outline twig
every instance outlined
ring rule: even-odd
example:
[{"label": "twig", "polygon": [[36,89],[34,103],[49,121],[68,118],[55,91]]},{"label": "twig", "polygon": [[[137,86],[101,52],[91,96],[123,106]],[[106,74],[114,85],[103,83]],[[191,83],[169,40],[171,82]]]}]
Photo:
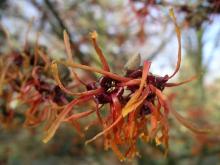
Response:
[{"label": "twig", "polygon": [[56,11],[56,10],[53,6],[51,2],[49,0],[45,0],[45,4],[46,4],[48,8],[56,19],[59,25],[62,29],[61,34],[59,35],[64,36],[62,34],[63,30],[67,30],[66,31],[68,34],[69,36],[70,34],[69,30],[63,21],[60,17],[58,11]]},{"label": "twig", "polygon": [[[57,21],[62,30],[59,32],[56,31],[56,32],[60,38],[63,38],[63,30],[67,30],[66,31],[69,36],[71,36],[70,33],[70,32],[69,28],[68,28],[60,17],[58,12],[54,7],[52,3],[48,0],[45,0],[45,4],[46,4],[48,8],[51,12]],[[87,62],[84,60],[83,55],[80,51],[77,44],[72,41],[71,37],[70,38],[71,48],[74,48],[74,53],[75,51],[76,56],[79,60],[82,63],[86,64]]]}]

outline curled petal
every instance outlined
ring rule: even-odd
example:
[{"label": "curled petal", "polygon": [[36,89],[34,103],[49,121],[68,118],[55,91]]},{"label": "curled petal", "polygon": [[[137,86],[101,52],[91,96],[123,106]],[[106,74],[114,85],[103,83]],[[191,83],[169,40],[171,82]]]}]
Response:
[{"label": "curled petal", "polygon": [[130,80],[126,82],[119,83],[118,86],[123,87],[124,86],[128,86],[139,85],[141,81],[141,79],[133,79],[131,80]]},{"label": "curled petal", "polygon": [[90,143],[95,140],[99,137],[103,135],[109,131],[114,127],[123,119],[122,115],[120,115],[115,121],[114,123],[113,123],[108,127],[101,132],[99,133],[91,139],[86,141],[85,144],[88,145],[86,144]]},{"label": "curled petal", "polygon": [[175,27],[176,35],[177,35],[178,45],[178,58],[176,66],[174,73],[170,76],[168,77],[171,78],[179,71],[179,70],[181,62],[181,34],[179,26],[177,25],[176,18],[174,14],[173,9],[170,9],[170,13],[169,11],[170,16],[172,19],[174,23]]},{"label": "curled petal", "polygon": [[[66,31],[64,31],[63,33],[65,48],[67,53],[68,59],[69,61],[73,62],[72,53],[70,44],[70,40],[68,35]],[[81,83],[81,84],[86,85],[78,76],[76,72],[72,69],[71,68],[71,73],[76,80]]]},{"label": "curled petal", "polygon": [[86,97],[82,97],[74,100],[68,104],[65,108],[59,115],[57,118],[51,125],[46,132],[44,139],[43,137],[43,142],[46,143],[53,137],[60,124],[65,118],[68,113],[72,110],[73,106],[84,102],[89,100],[93,97],[92,96],[88,96]]},{"label": "curled petal", "polygon": [[179,122],[184,126],[193,132],[199,134],[205,134],[213,132],[208,128],[206,129],[201,129],[196,126],[193,124],[187,119],[182,116],[176,111],[174,109],[170,108],[171,113],[172,113]]},{"label": "curled petal", "polygon": [[126,160],[125,159],[125,158],[117,146],[112,139],[111,141],[110,144],[111,142],[111,147],[114,152],[118,157],[121,162]]},{"label": "curled petal", "polygon": [[166,109],[170,111],[181,124],[192,131],[192,132],[200,134],[209,133],[211,133],[211,130],[207,128],[208,129],[201,129],[193,125],[193,124],[183,117],[177,112],[172,108],[170,106],[168,102],[165,98],[160,90],[156,89],[156,93],[158,97],[159,97],[162,102],[163,105],[162,106]]},{"label": "curled petal", "polygon": [[45,64],[44,69],[45,71],[49,68],[50,64],[50,60],[47,55],[48,54],[45,54],[42,50],[38,50],[39,56],[41,57]]},{"label": "curled petal", "polygon": [[71,62],[57,61],[57,62],[67,66],[75,68],[79,68],[85,70],[93,72],[96,72],[111,78],[115,80],[122,81],[120,82],[125,82],[130,80],[132,79],[121,76],[118,75],[104,70],[95,68],[93,67],[88,66],[84,65]]},{"label": "curled petal", "polygon": [[88,111],[75,114],[74,114],[69,117],[65,119],[64,120],[64,121],[75,120],[85,117],[96,111],[96,109],[92,110],[90,110]]},{"label": "curled petal", "polygon": [[166,83],[165,86],[168,87],[174,87],[182,85],[190,82],[198,78],[198,76],[194,76],[182,82],[176,83]]},{"label": "curled petal", "polygon": [[92,95],[99,93],[103,90],[100,88],[97,89],[84,92],[78,92],[80,93],[75,92],[71,92],[71,91],[64,87],[59,77],[59,75],[57,65],[54,61],[51,66],[51,67],[53,74],[53,75],[55,79],[58,84],[59,87],[65,92],[71,95],[79,96]]},{"label": "curled petal", "polygon": [[[0,96],[2,94],[3,86],[5,79],[6,72],[7,72],[9,67],[11,63],[12,62],[8,62],[2,70],[1,72],[0,79]],[[2,62],[3,62],[3,61],[2,60]]]},{"label": "curled petal", "polygon": [[146,82],[147,76],[149,72],[150,64],[152,64],[148,61],[145,61],[144,63],[142,75],[141,82],[139,88],[133,95],[122,110],[122,115],[123,117],[127,116],[127,115],[141,104],[142,104],[144,100],[147,95],[148,91],[145,95],[146,96],[141,99],[140,98],[141,95],[145,84]]},{"label": "curled petal", "polygon": [[101,49],[98,45],[97,42],[97,36],[98,36],[96,32],[96,31],[93,32],[92,33],[91,31],[90,36],[92,40],[93,45],[100,59],[103,66],[103,70],[110,72],[108,71],[110,71],[110,67],[109,67],[107,62]]}]

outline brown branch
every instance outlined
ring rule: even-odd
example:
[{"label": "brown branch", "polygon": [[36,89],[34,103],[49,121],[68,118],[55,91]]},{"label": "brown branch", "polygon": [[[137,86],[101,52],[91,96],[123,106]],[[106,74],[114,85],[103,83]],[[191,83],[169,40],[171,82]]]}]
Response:
[{"label": "brown branch", "polygon": [[83,57],[84,55],[80,51],[77,44],[73,42],[73,39],[72,41],[70,31],[69,29],[65,24],[61,17],[60,16],[58,12],[54,7],[52,3],[48,0],[45,0],[45,3],[47,7],[50,11],[51,13],[57,21],[60,27],[61,27],[61,31],[57,31],[56,29],[56,32],[59,37],[59,38],[63,39],[63,32],[65,29],[67,33],[70,37],[71,48],[73,48],[76,55],[75,54],[76,59],[77,57],[81,63],[87,64],[87,60],[86,62]]},{"label": "brown branch", "polygon": [[67,30],[65,31],[69,34],[67,35],[70,35],[69,29],[68,28],[60,17],[58,11],[57,12],[53,5],[49,0],[46,0],[44,1],[46,5],[50,11],[53,15],[54,17],[57,21],[59,25],[62,29],[60,33],[60,36],[64,37],[63,36],[63,30]]}]

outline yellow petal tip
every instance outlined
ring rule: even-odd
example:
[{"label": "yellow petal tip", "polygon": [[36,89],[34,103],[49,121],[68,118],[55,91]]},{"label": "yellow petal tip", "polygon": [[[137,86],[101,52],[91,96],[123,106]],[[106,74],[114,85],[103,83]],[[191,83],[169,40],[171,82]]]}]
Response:
[{"label": "yellow petal tip", "polygon": [[96,31],[92,31],[94,32],[90,32],[90,36],[92,39],[96,39],[98,35]]}]

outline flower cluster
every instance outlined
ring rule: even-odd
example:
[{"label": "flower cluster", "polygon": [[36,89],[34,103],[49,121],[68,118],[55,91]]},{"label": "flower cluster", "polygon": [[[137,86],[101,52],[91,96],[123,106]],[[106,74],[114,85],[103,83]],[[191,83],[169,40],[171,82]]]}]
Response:
[{"label": "flower cluster", "polygon": [[[174,110],[170,107],[169,101],[162,92],[167,87],[174,87],[191,81],[196,77],[193,77],[183,82],[177,83],[169,83],[168,81],[175,76],[180,67],[181,59],[181,34],[172,10],[171,9],[170,14],[175,26],[178,42],[178,58],[175,70],[172,75],[158,76],[150,72],[151,61],[145,60],[142,67],[140,66],[138,58],[132,65],[127,65],[125,75],[122,76],[111,72],[110,68],[101,49],[97,43],[97,33],[93,31],[90,35],[93,45],[102,65],[101,69],[81,64],[75,63],[72,57],[71,47],[67,33],[64,30],[64,42],[68,57],[66,61],[53,61],[47,56],[47,52],[36,44],[33,51],[28,48],[20,52],[14,52],[7,56],[1,57],[0,70],[0,96],[6,103],[3,111],[0,117],[2,123],[10,123],[13,119],[13,115],[16,111],[12,110],[10,103],[14,100],[19,100],[21,105],[27,105],[22,109],[25,115],[25,126],[36,126],[45,122],[45,135],[42,142],[47,143],[54,135],[62,123],[70,123],[77,131],[81,136],[83,134],[78,120],[87,117],[92,114],[96,115],[96,120],[89,124],[88,127],[94,125],[101,126],[103,130],[91,139],[86,141],[86,145],[101,136],[104,138],[104,145],[105,149],[112,149],[121,161],[139,155],[136,142],[140,139],[145,142],[155,140],[156,144],[163,144],[166,154],[168,150],[169,134],[169,127],[168,116],[170,112],[185,126],[196,133],[203,133],[208,131],[198,129],[192,125]],[[81,69],[93,73],[97,73],[101,75],[98,80],[85,81],[76,73],[76,69]],[[74,81],[71,81],[60,78],[59,65],[65,65]],[[86,91],[80,92],[79,85],[84,87]],[[73,92],[73,88],[79,91]],[[74,86],[73,82],[78,84]],[[89,106],[89,110],[83,111],[88,108]],[[51,65],[51,72],[49,68]]]},{"label": "flower cluster", "polygon": [[56,84],[53,80],[49,70],[49,66],[51,65],[51,59],[47,56],[46,51],[43,47],[39,47],[37,43],[34,47],[28,46],[26,45],[24,49],[20,51],[13,51],[7,54],[2,55],[0,59],[1,63],[0,68],[1,66],[0,90],[1,110],[0,119],[2,124],[9,127],[13,125],[15,119],[19,118],[23,121],[25,117],[24,125],[28,127],[32,126],[36,126],[44,121],[48,121],[54,113],[53,113],[59,106],[63,105],[68,102],[65,94]]},{"label": "flower cluster", "polygon": [[[122,161],[127,158],[131,158],[138,155],[137,144],[138,139],[141,139],[146,142],[151,140],[155,140],[157,144],[163,144],[165,151],[167,154],[169,135],[168,113],[172,112],[175,117],[185,126],[194,131],[200,133],[204,130],[199,130],[189,123],[175,111],[171,108],[168,101],[162,92],[167,87],[172,87],[186,83],[194,79],[195,77],[180,83],[170,83],[168,82],[178,71],[180,67],[181,57],[181,34],[177,25],[175,16],[171,10],[170,14],[174,22],[179,45],[178,52],[178,59],[174,73],[172,75],[156,76],[149,71],[151,63],[150,61],[144,61],[143,66],[139,66],[127,68],[126,73],[124,76],[112,73],[102,51],[97,43],[97,33],[93,31],[90,35],[93,45],[102,64],[102,69],[97,68],[76,63],[73,61],[70,46],[68,35],[64,31],[64,40],[68,56],[68,61],[53,61],[52,68],[54,77],[60,88],[68,94],[76,97],[72,101],[65,105],[63,109],[57,113],[56,118],[49,127],[43,140],[46,143],[52,138],[62,122],[73,122],[95,113],[98,119],[91,124],[100,125],[104,130],[94,137],[86,142],[86,145],[101,136],[104,136],[104,145],[105,149],[111,148]],[[81,83],[87,89],[84,92],[74,93],[63,85],[59,77],[58,68],[57,70],[58,63],[69,67],[75,79]],[[101,74],[101,76],[97,81],[85,82],[81,80],[75,71],[75,69],[82,69],[86,71],[95,72]],[[73,110],[80,105],[85,105],[85,102],[91,102],[91,110],[90,110],[77,113]],[[108,111],[104,113],[102,109]]]}]

